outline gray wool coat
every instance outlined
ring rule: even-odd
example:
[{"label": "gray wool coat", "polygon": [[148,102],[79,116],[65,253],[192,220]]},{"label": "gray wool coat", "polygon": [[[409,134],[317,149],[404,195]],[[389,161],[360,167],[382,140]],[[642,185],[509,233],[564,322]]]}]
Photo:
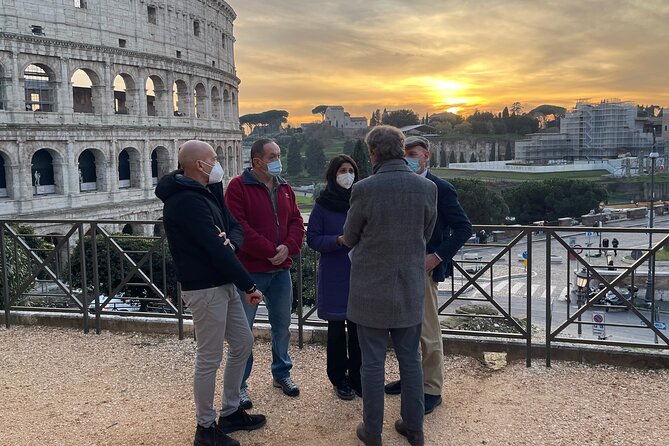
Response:
[{"label": "gray wool coat", "polygon": [[352,247],[350,285],[347,318],[356,324],[373,328],[404,328],[422,323],[424,305],[426,240],[429,240],[437,218],[437,189],[434,183],[411,171],[403,159],[394,159],[383,162],[375,168],[374,174],[353,185],[348,213],[343,234],[348,244]]}]

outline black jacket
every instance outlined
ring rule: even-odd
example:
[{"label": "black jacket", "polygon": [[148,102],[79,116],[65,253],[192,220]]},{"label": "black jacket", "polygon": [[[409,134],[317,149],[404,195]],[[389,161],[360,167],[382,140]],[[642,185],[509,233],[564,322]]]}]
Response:
[{"label": "black jacket", "polygon": [[164,202],[163,214],[164,226],[171,254],[174,260],[178,278],[184,291],[216,287],[224,284],[233,283],[242,290],[248,290],[254,286],[254,282],[237,258],[234,251],[224,244],[224,238],[219,237],[219,229],[225,232],[237,251],[242,246],[243,232],[239,224],[230,213],[223,200],[223,188],[221,182],[205,187],[192,179],[183,175],[183,171],[179,170],[170,173],[161,178],[155,190],[156,196]]}]

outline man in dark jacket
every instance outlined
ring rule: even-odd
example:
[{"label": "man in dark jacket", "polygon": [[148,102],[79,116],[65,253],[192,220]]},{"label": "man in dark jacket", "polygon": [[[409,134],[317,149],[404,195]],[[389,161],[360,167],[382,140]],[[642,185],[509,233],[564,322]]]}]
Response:
[{"label": "man in dark jacket", "polygon": [[[248,415],[239,405],[239,390],[246,362],[252,350],[253,337],[246,320],[243,308],[235,287],[245,290],[245,297],[249,304],[257,305],[263,297],[250,276],[235,255],[243,240],[243,232],[224,204],[221,183],[223,171],[212,147],[205,142],[192,140],[180,146],[179,162],[183,169],[172,172],[161,179],[156,188],[156,194],[164,203],[163,215],[165,231],[181,288],[183,301],[191,309],[197,344],[194,380],[194,394],[197,423],[194,446],[233,446],[241,444],[226,434],[238,430],[252,430],[262,427],[266,422],[264,415]],[[224,340],[228,341],[229,349],[224,375],[222,406],[217,424],[213,400],[217,373],[223,354]]]},{"label": "man in dark jacket", "polygon": [[[240,260],[264,295],[264,299],[271,328],[272,348],[272,360],[271,369],[274,386],[280,388],[288,396],[295,397],[299,395],[299,388],[291,378],[292,361],[288,352],[290,337],[291,311],[292,305],[291,257],[300,253],[305,232],[304,225],[292,187],[279,175],[282,170],[279,147],[272,139],[259,139],[251,147],[251,167],[244,170],[242,174],[232,179],[225,193],[226,204],[243,229],[245,236],[244,244],[238,254]],[[249,358],[242,383],[241,398],[241,408],[251,408],[252,402],[247,391],[246,381],[251,372],[253,360],[252,354]],[[252,326],[258,306],[244,304],[249,325]]]},{"label": "man in dark jacket", "polygon": [[[443,343],[438,313],[438,283],[443,281],[452,274],[452,258],[470,237],[472,233],[472,225],[458,201],[456,191],[450,183],[434,175],[429,172],[429,140],[419,136],[409,136],[405,142],[405,157],[413,171],[435,183],[438,191],[437,210],[437,222],[426,248],[425,268],[427,273],[425,291],[425,308],[422,325],[421,344],[424,383],[425,415],[430,413],[443,402],[441,397],[443,382]],[[388,384],[385,389],[387,394],[399,394],[401,390],[401,381],[395,381]]]}]

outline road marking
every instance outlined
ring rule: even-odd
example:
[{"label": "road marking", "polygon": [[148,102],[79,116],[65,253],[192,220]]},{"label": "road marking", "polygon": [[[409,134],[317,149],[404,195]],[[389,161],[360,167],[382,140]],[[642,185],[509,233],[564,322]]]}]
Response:
[{"label": "road marking", "polygon": [[520,283],[514,283],[511,288],[511,294],[514,295],[522,288],[526,285],[526,284],[522,282]]},{"label": "road marking", "polygon": [[496,292],[498,292],[507,287],[508,283],[506,280],[504,281],[502,281],[496,285],[493,289]]}]

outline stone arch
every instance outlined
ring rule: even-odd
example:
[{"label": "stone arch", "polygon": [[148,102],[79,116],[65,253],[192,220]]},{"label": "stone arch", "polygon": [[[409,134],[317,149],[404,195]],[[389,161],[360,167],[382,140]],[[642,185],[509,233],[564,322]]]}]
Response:
[{"label": "stone arch", "polygon": [[221,98],[219,90],[216,86],[213,86],[211,90],[211,114],[212,119],[218,120],[222,119],[221,110]]},{"label": "stone arch", "polygon": [[197,83],[193,91],[193,104],[194,116],[198,118],[201,117],[206,117],[206,105],[207,95],[205,87],[202,83]]},{"label": "stone arch", "polygon": [[188,108],[189,96],[187,84],[181,79],[178,79],[174,81],[172,90],[173,96],[172,95],[173,100],[174,116],[188,116]]},{"label": "stone arch", "polygon": [[78,168],[79,188],[80,192],[101,191],[106,183],[106,165],[104,153],[100,150],[93,148],[87,148],[80,153],[78,157]]},{"label": "stone arch", "polygon": [[234,121],[238,120],[238,119],[237,112],[238,114],[237,97],[235,91],[233,90],[231,93],[231,119]]},{"label": "stone arch", "polygon": [[139,188],[141,184],[141,177],[142,173],[140,152],[133,147],[126,147],[118,154],[118,179],[119,189],[130,188]]},{"label": "stone arch", "polygon": [[231,103],[229,91],[226,89],[224,89],[223,94],[223,117],[222,117],[224,121],[230,120],[232,115],[231,108]]},{"label": "stone arch", "polygon": [[13,198],[12,190],[11,161],[8,155],[1,151],[0,152],[0,199],[5,198]]},{"label": "stone arch", "polygon": [[145,82],[145,87],[147,107],[147,114],[150,116],[167,116],[167,111],[165,108],[165,96],[167,92],[164,81],[158,75],[149,75]]},{"label": "stone arch", "polygon": [[25,96],[25,111],[53,112],[57,110],[56,97],[57,99],[57,87],[58,81],[54,71],[48,65],[40,63],[31,63],[26,65],[23,71],[23,80]]},{"label": "stone arch", "polygon": [[116,75],[113,82],[114,110],[116,114],[126,114],[133,115],[137,114],[138,101],[137,94],[137,88],[133,77],[127,73],[121,72]]},{"label": "stone arch", "polygon": [[96,72],[88,68],[79,68],[74,71],[69,79],[72,87],[73,113],[94,113],[101,114],[103,109],[103,93],[104,87],[99,77]]},{"label": "stone arch", "polygon": [[237,174],[237,170],[235,160],[235,154],[234,150],[232,146],[228,146],[226,150],[227,157],[226,164],[226,172],[229,172],[230,177],[232,177],[236,175]]},{"label": "stone arch", "polygon": [[151,153],[151,174],[153,185],[157,184],[158,179],[170,172],[171,168],[170,163],[170,152],[166,147],[162,146],[157,146]]},{"label": "stone arch", "polygon": [[31,157],[31,177],[32,191],[33,195],[64,194],[64,171],[63,158],[57,151],[47,148],[42,148],[35,151]]}]

